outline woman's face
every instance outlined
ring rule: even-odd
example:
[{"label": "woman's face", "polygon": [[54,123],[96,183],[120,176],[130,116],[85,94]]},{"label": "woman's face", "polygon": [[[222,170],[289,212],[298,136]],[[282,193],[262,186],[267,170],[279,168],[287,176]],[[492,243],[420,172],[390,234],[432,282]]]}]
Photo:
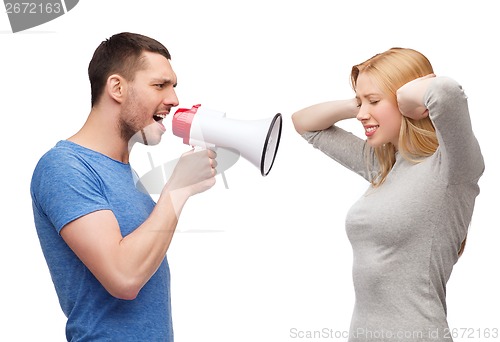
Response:
[{"label": "woman's face", "polygon": [[390,142],[397,148],[402,117],[396,102],[393,98],[385,94],[381,90],[367,73],[360,73],[357,78],[356,91],[356,97],[360,109],[357,118],[362,124],[365,130],[365,134],[367,138],[367,142],[373,147],[378,147]]}]

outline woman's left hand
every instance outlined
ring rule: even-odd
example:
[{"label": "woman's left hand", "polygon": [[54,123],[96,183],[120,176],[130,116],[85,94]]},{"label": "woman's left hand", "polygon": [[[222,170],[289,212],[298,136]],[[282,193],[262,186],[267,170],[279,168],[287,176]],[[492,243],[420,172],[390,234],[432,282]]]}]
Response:
[{"label": "woman's left hand", "polygon": [[397,90],[396,94],[398,106],[400,111],[404,116],[417,120],[423,119],[428,116],[428,110],[424,104],[424,96],[430,84],[435,77],[435,74],[428,74],[428,75],[418,78],[407,83]]}]

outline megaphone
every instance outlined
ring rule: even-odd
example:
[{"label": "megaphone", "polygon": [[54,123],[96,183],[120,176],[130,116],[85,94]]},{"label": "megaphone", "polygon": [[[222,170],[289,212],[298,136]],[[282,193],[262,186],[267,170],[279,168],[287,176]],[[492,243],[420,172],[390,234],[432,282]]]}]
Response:
[{"label": "megaphone", "polygon": [[262,176],[266,176],[272,168],[278,148],[281,135],[282,123],[282,117],[279,113],[268,119],[245,121],[225,118],[225,113],[206,108],[198,104],[190,108],[178,108],[174,114],[172,121],[172,130],[174,135],[183,138],[183,143],[187,145],[209,148],[218,147],[233,149],[237,151],[246,159],[259,168]]}]

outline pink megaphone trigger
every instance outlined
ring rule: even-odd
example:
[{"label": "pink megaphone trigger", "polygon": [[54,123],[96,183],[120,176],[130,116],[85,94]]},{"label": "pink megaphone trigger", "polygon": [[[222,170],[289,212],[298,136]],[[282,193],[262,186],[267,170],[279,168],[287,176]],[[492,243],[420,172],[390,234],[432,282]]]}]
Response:
[{"label": "pink megaphone trigger", "polygon": [[172,125],[172,131],[174,135],[183,138],[183,143],[189,146],[191,125],[198,108],[202,105],[198,104],[189,109],[187,108],[181,108],[177,109],[173,116]]}]

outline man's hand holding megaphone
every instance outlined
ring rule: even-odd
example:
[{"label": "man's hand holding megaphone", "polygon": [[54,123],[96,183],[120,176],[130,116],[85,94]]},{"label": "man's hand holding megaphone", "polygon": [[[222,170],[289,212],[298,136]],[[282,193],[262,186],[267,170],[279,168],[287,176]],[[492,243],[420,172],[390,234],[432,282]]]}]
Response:
[{"label": "man's hand holding megaphone", "polygon": [[188,199],[192,196],[205,191],[213,187],[216,181],[215,177],[216,173],[215,169],[217,165],[216,156],[216,152],[210,149],[198,150],[192,150],[184,153],[179,159],[170,178],[163,188],[162,193],[162,197],[170,198],[172,202],[177,218],[182,208]]},{"label": "man's hand holding megaphone", "polygon": [[[224,112],[212,110],[196,104],[190,108],[179,108],[172,117],[172,131],[174,135],[182,138],[184,144],[194,147],[194,151],[187,152],[178,160],[173,160],[158,166],[152,165],[152,169],[141,177],[138,183],[142,192],[157,194],[167,191],[176,191],[182,189],[182,198],[207,190],[216,181],[206,174],[207,163],[203,164],[203,158],[210,159],[211,168],[218,167],[217,173],[212,169],[213,176],[216,173],[221,175],[226,188],[229,188],[223,172],[236,163],[240,155],[258,168],[262,176],[267,176],[273,165],[277,153],[280,140],[282,125],[282,116],[278,113],[268,119],[246,120],[227,119]],[[215,162],[215,154],[214,150],[218,150],[219,162]],[[166,179],[170,179],[167,190],[164,187]]]}]

